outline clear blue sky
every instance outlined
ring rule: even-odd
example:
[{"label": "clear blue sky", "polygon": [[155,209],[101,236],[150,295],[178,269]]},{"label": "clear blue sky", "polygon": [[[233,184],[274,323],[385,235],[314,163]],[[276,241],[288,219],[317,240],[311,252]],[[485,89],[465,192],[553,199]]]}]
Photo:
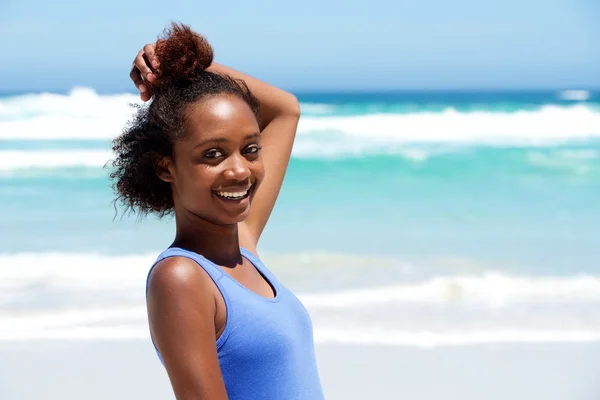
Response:
[{"label": "clear blue sky", "polygon": [[461,0],[420,0],[414,1],[380,0],[347,1],[337,0],[269,1],[249,0],[178,1],[72,0],[0,0],[0,92],[20,90],[53,89],[65,90],[75,86],[92,86],[102,91],[131,89],[127,74],[132,60],[141,45],[154,40],[170,20],[184,22],[206,35],[215,48],[217,60],[289,89],[437,89],[460,88],[549,88],[600,87],[600,0],[531,0],[509,1]]}]

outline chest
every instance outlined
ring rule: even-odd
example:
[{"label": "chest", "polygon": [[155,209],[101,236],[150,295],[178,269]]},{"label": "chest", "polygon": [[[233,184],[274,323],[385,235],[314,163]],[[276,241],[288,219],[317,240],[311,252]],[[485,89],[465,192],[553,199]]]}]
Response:
[{"label": "chest", "polygon": [[253,360],[280,360],[290,358],[295,359],[300,354],[313,348],[312,323],[309,313],[300,301],[286,288],[277,283],[276,288],[278,292],[277,301],[268,301],[257,296],[253,297],[245,297],[245,301],[240,301],[232,305],[227,317],[230,331],[226,342],[222,349],[223,355],[234,358],[239,362],[252,365]]},{"label": "chest", "polygon": [[266,276],[263,275],[248,259],[244,258],[242,264],[232,268],[222,267],[222,271],[231,279],[247,290],[259,296],[266,298],[274,298],[277,294],[275,288]]}]

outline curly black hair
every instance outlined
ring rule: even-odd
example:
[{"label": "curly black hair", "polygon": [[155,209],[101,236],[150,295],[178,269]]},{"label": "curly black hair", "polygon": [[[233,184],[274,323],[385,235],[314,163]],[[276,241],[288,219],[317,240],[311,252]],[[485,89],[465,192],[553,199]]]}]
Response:
[{"label": "curly black hair", "polygon": [[162,32],[164,36],[157,41],[155,52],[160,64],[155,73],[155,80],[146,83],[153,94],[153,99],[149,106],[138,106],[138,110],[133,120],[128,123],[122,134],[113,141],[113,150],[117,157],[111,162],[114,169],[109,178],[113,181],[112,186],[117,195],[115,203],[119,202],[127,211],[144,215],[155,213],[160,217],[173,213],[173,203],[171,185],[159,179],[156,172],[158,162],[165,157],[172,156],[173,143],[184,136],[186,108],[204,97],[225,94],[236,95],[248,105],[259,122],[259,103],[244,82],[226,75],[207,71],[213,60],[213,50],[206,38],[193,31],[186,25],[173,23]]}]

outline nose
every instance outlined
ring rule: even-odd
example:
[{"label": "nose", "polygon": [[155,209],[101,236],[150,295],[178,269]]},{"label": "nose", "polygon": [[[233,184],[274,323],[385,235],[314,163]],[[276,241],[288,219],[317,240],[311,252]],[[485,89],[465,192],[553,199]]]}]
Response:
[{"label": "nose", "polygon": [[246,180],[250,178],[251,172],[248,166],[248,160],[240,154],[234,154],[229,157],[225,166],[224,177],[227,179],[233,180],[241,182]]}]

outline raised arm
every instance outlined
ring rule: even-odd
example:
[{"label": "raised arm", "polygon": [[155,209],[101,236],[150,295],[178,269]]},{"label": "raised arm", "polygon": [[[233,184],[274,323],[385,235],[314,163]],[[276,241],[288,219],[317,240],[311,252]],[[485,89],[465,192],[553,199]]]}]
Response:
[{"label": "raised arm", "polygon": [[218,73],[224,73],[235,78],[242,79],[258,99],[261,105],[262,141],[263,150],[261,154],[266,171],[264,179],[254,196],[249,215],[243,224],[256,245],[272,211],[280,191],[289,161],[300,115],[300,109],[296,97],[290,93],[228,67],[213,62],[209,70]]},{"label": "raised arm", "polygon": [[177,400],[227,400],[227,393],[222,376],[216,348],[215,319],[216,308],[214,295],[208,274],[188,259],[173,257],[162,261],[154,267],[149,278],[147,303],[150,328],[154,342],[160,352]]}]

